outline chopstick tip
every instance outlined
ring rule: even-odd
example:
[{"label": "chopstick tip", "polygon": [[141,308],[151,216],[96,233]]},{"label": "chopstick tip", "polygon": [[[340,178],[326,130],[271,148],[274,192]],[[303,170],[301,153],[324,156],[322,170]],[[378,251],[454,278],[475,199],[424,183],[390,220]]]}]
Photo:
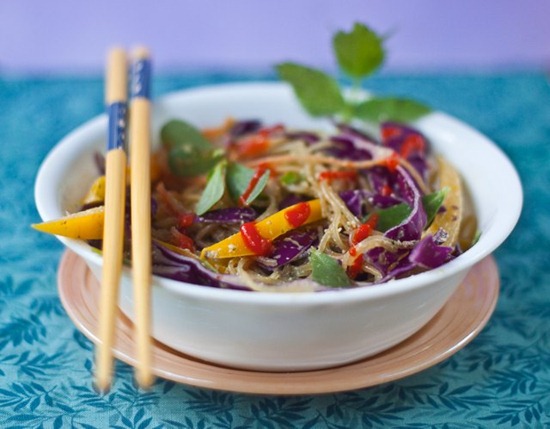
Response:
[{"label": "chopstick tip", "polygon": [[145,390],[146,390],[150,389],[154,382],[155,378],[150,372],[146,371],[137,371],[135,375],[135,380],[139,387]]},{"label": "chopstick tip", "polygon": [[108,51],[108,62],[110,63],[120,61],[126,61],[126,50],[121,46],[116,45],[111,47]]},{"label": "chopstick tip", "polygon": [[125,101],[127,97],[127,60],[126,51],[120,47],[112,47],[108,53],[108,57],[106,74],[105,97],[107,104],[115,102]]},{"label": "chopstick tip", "polygon": [[110,377],[104,377],[96,376],[96,378],[94,381],[93,386],[96,391],[101,394],[105,394],[109,392],[111,387],[111,382]]},{"label": "chopstick tip", "polygon": [[134,58],[139,59],[146,59],[150,57],[150,52],[148,48],[144,46],[140,45],[137,45],[133,50],[133,54]]}]

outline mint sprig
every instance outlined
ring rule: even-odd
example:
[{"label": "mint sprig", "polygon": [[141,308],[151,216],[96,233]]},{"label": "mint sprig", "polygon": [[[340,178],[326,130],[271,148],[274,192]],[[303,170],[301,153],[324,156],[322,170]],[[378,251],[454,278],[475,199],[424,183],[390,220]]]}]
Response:
[{"label": "mint sprig", "polygon": [[[380,97],[374,96],[366,100],[360,100],[352,99],[333,77],[322,71],[298,63],[287,62],[276,66],[279,77],[290,84],[303,108],[311,115],[317,117],[322,116],[345,121],[356,119],[367,122],[376,123],[388,120],[403,122],[411,122],[430,112],[430,108],[420,102],[404,98],[394,97]],[[350,32],[340,31],[333,36],[332,43],[333,49],[340,71],[351,78],[357,88],[362,87],[364,80],[376,72],[382,65],[386,56],[382,38],[364,24],[356,23]]]}]

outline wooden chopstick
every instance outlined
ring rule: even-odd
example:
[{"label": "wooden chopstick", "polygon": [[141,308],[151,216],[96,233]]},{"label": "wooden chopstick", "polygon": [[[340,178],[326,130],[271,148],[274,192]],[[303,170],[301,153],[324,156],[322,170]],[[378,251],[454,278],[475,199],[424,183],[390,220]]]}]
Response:
[{"label": "wooden chopstick", "polygon": [[104,391],[109,389],[111,382],[113,365],[112,350],[114,337],[120,276],[122,267],[126,182],[126,169],[127,165],[125,147],[126,141],[127,103],[127,63],[125,51],[119,48],[114,48],[109,52],[106,76],[106,103],[109,116],[106,163],[105,218],[103,236],[103,264],[99,313],[99,342],[96,357],[96,385],[99,390]]},{"label": "wooden chopstick", "polygon": [[131,207],[132,241],[132,262],[136,339],[137,364],[136,381],[141,387],[148,388],[153,382],[154,378],[151,372],[150,305],[151,251],[151,214],[150,149],[150,73],[151,65],[148,49],[139,47],[133,52],[130,92],[130,134]]}]

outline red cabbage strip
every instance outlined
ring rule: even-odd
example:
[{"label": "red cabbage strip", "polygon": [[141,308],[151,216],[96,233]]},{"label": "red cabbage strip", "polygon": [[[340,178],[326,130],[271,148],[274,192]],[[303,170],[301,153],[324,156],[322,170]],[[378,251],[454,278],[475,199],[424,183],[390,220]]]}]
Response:
[{"label": "red cabbage strip", "polygon": [[343,135],[337,135],[330,138],[332,145],[325,152],[334,157],[339,159],[360,160],[368,160],[373,158],[372,151],[372,147],[359,139],[355,139],[351,136]]},{"label": "red cabbage strip", "polygon": [[400,224],[388,230],[384,235],[391,239],[399,241],[408,241],[419,240],[426,225],[427,220],[427,216],[422,203],[422,194],[415,182],[406,170],[399,165],[396,170],[397,176],[397,182],[402,198],[411,206],[412,210],[409,216]]},{"label": "red cabbage strip", "polygon": [[432,235],[428,235],[420,241],[419,241],[411,251],[409,255],[409,260],[415,264],[428,269],[436,268],[449,261],[452,257],[453,248],[451,247],[438,245]]},{"label": "red cabbage strip", "polygon": [[342,191],[339,195],[342,200],[350,211],[352,213],[357,217],[360,218],[366,215],[367,202],[372,198],[372,193],[366,190],[362,189],[353,189],[355,190]]},{"label": "red cabbage strip", "polygon": [[293,131],[285,133],[285,137],[289,140],[300,140],[304,141],[307,145],[310,145],[317,142],[321,139],[319,135],[317,133],[306,131]]},{"label": "red cabbage strip", "polygon": [[231,138],[236,138],[252,133],[256,132],[262,128],[262,122],[258,120],[243,120],[237,122],[233,124],[229,132]]},{"label": "red cabbage strip", "polygon": [[[386,193],[388,189],[392,190],[396,188],[396,179],[395,175],[390,172],[388,168],[380,166],[376,166],[368,170],[367,177],[371,186],[374,191],[376,195],[381,196]],[[399,200],[392,196],[392,198],[396,204],[403,202],[402,200]],[[379,207],[381,208],[389,207],[391,204],[389,200],[387,205],[385,204]]]},{"label": "red cabbage strip", "polygon": [[[392,122],[381,123],[382,145],[390,148],[405,157],[410,164],[417,170],[423,179],[426,179],[428,168],[426,158],[426,153],[429,148],[429,142],[423,134],[416,130],[403,124]],[[415,143],[420,143],[422,148],[418,147]]]},{"label": "red cabbage strip", "polygon": [[395,252],[391,252],[381,247],[377,247],[368,251],[367,253],[363,255],[364,259],[370,264],[385,278],[387,277],[390,271],[401,264],[405,256],[408,251],[405,249],[399,250]]},{"label": "red cabbage strip", "polygon": [[318,237],[315,229],[308,229],[306,230],[294,230],[280,237],[273,241],[273,252],[267,257],[257,258],[257,261],[260,266],[267,271],[271,271],[275,268],[283,266],[298,259],[306,253],[312,245],[316,242]]},{"label": "red cabbage strip", "polygon": [[453,248],[445,246],[439,246],[433,236],[428,235],[417,243],[407,256],[397,263],[392,269],[385,273],[384,277],[376,283],[384,283],[392,279],[398,278],[418,272],[436,268],[455,258],[452,254]]},{"label": "red cabbage strip", "polygon": [[192,258],[179,254],[156,242],[153,242],[153,264],[152,266],[153,274],[163,277],[178,281],[201,285],[219,288],[224,288],[249,291],[251,289],[241,282],[239,280],[237,276],[220,274],[209,270],[198,261]]},{"label": "red cabbage strip", "polygon": [[201,223],[241,223],[250,222],[254,220],[258,217],[258,213],[252,207],[229,207],[210,211],[202,215],[197,217],[197,221]]}]

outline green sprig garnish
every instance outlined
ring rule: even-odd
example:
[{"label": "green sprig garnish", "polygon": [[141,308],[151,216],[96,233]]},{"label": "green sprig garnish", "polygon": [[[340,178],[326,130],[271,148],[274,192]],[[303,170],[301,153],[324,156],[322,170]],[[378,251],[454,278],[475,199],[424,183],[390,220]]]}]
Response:
[{"label": "green sprig garnish", "polygon": [[[429,107],[417,101],[396,97],[381,97],[373,96],[365,100],[358,100],[353,97],[330,75],[322,71],[303,65],[291,62],[286,62],[276,66],[279,77],[290,84],[303,108],[312,116],[337,118],[346,121],[357,119],[367,122],[374,123],[390,120],[402,122],[410,122],[416,120],[431,111]],[[364,80],[376,72],[382,65],[386,56],[382,38],[364,24],[356,23],[350,32],[340,31],[334,35],[332,41],[333,49],[340,71],[352,79],[355,89],[362,88]]]},{"label": "green sprig garnish", "polygon": [[[168,153],[168,160],[171,171],[176,175],[182,177],[193,177],[205,174],[208,175],[206,186],[196,206],[195,210],[198,215],[204,214],[223,198],[227,189],[231,198],[237,203],[248,187],[255,173],[254,170],[236,162],[229,161],[225,158],[224,151],[212,145],[193,125],[179,119],[172,120],[165,124],[161,131],[162,142]],[[250,204],[261,194],[269,179],[270,173],[266,170],[248,194],[243,204]]]}]

